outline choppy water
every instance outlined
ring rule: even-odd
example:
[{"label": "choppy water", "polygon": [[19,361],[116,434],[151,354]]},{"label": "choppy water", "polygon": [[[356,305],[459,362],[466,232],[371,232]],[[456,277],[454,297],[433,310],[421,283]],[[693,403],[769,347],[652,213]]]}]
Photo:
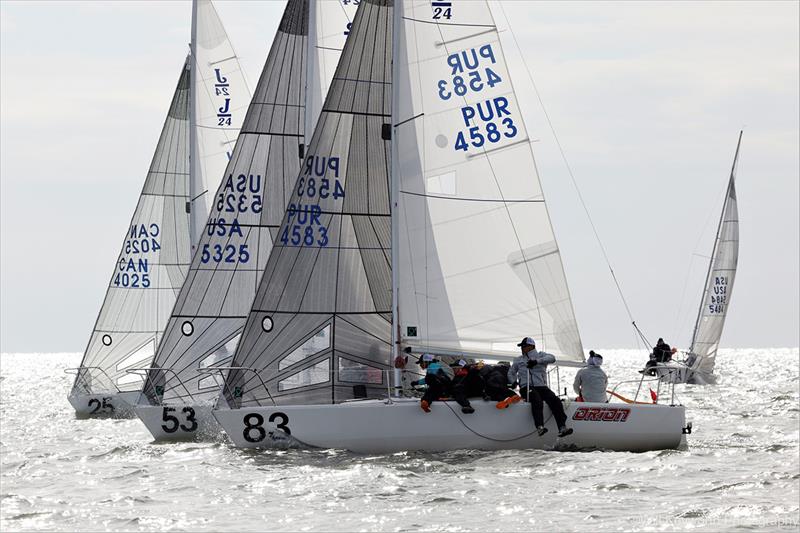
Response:
[{"label": "choppy water", "polygon": [[[289,451],[255,452],[235,449],[227,443],[154,444],[139,420],[76,420],[66,399],[71,380],[61,369],[78,365],[78,354],[3,354],[0,358],[0,458],[0,530],[192,530],[223,531],[382,530],[515,531],[548,530],[796,530],[800,527],[799,350],[724,350],[719,365],[720,383],[717,387],[679,386],[678,393],[695,425],[688,451],[667,451],[639,454],[603,452],[579,453],[532,451],[425,453],[366,456],[337,451]],[[634,377],[629,369],[643,361],[641,353],[606,351],[606,366],[612,382]]]}]

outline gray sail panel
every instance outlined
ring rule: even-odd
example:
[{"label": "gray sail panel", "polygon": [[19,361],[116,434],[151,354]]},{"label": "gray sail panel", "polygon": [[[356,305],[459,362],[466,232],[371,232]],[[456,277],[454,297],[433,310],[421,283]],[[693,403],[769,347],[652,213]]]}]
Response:
[{"label": "gray sail panel", "polygon": [[690,355],[693,359],[691,367],[698,372],[705,374],[713,374],[716,356],[731,298],[737,268],[739,244],[738,210],[733,173],[730,178],[721,220],[719,226],[708,276],[695,329]]},{"label": "gray sail panel", "polygon": [[[203,368],[210,366],[227,366],[244,325],[260,278],[272,248],[272,239],[285,211],[287,200],[300,166],[300,147],[303,143],[305,116],[306,45],[308,26],[308,0],[290,0],[286,7],[223,178],[214,196],[205,228],[153,364],[153,371],[144,391],[148,400],[183,400],[206,401],[219,395],[214,376],[203,372]],[[163,390],[155,390],[156,383],[163,383]]]},{"label": "gray sail panel", "polygon": [[390,359],[391,293],[389,175],[391,147],[383,132],[391,117],[392,2],[388,1],[363,0],[357,11],[316,128],[258,290],[232,366],[256,369],[259,374],[233,370],[227,377],[223,395],[231,406],[250,405],[272,400],[279,404],[338,402],[355,397],[358,390],[372,396],[386,392],[385,374]]},{"label": "gray sail panel", "polygon": [[187,62],[183,67],[140,197],[128,228],[100,311],[81,364],[86,370],[79,373],[80,382],[75,384],[84,392],[136,391],[142,387],[141,378],[125,371],[131,368],[147,366],[152,360],[161,332],[166,324],[178,290],[183,282],[189,263],[189,222],[185,207],[188,196],[189,149],[189,126],[188,119],[190,72]]}]

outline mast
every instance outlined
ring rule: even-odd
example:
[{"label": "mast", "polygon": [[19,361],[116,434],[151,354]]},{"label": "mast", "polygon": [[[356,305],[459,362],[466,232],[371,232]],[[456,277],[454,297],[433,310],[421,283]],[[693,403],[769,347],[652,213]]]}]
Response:
[{"label": "mast", "polygon": [[189,106],[189,140],[190,144],[189,167],[189,198],[185,208],[189,216],[190,249],[193,254],[197,247],[198,237],[196,225],[192,212],[195,199],[197,195],[196,179],[197,173],[198,147],[197,139],[196,102],[197,71],[196,56],[197,24],[197,0],[192,0],[191,34],[190,47],[190,75]]},{"label": "mast", "polygon": [[725,197],[721,212],[711,256],[707,272],[704,283],[704,287],[692,336],[692,340],[689,352],[693,355],[697,333],[701,320],[704,306],[709,288],[709,281],[715,260],[720,239],[722,224],[723,224],[726,210],[730,197],[730,192],[734,182],[736,169],[743,131],[741,129],[739,136],[736,149]]},{"label": "mast", "polygon": [[[398,205],[399,189],[398,156],[394,128],[398,121],[397,113],[398,107],[398,69],[399,62],[394,54],[398,49],[397,45],[402,19],[402,0],[395,0],[393,7],[394,13],[393,21],[392,56],[392,75],[393,85],[392,90],[391,137],[390,197],[391,217],[391,279],[392,301],[391,349],[389,367],[394,368],[394,362],[400,354],[399,345],[400,341],[399,300],[399,252],[398,248],[399,236]],[[402,374],[401,369],[395,367],[393,371],[394,385],[393,392],[395,396],[399,396],[402,389]]]}]

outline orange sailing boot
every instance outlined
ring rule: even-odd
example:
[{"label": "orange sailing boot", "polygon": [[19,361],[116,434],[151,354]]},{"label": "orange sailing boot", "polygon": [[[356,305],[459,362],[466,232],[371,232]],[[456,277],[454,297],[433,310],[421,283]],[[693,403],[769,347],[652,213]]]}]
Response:
[{"label": "orange sailing boot", "polygon": [[430,406],[429,402],[425,400],[421,400],[420,405],[421,408],[424,412],[429,413],[431,412]]},{"label": "orange sailing boot", "polygon": [[497,409],[503,409],[508,408],[512,404],[521,401],[521,397],[517,395],[513,395],[497,403],[496,406]]}]

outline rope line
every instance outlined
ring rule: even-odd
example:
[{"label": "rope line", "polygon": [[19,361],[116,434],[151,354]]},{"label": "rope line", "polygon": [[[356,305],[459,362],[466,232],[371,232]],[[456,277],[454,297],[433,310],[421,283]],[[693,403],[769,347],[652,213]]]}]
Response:
[{"label": "rope line", "polygon": [[604,246],[577,183],[570,165],[568,161],[564,150],[559,140],[549,114],[546,109],[532,74],[525,60],[525,56],[522,51],[503,6],[503,2],[498,2],[499,5],[507,24],[510,34],[521,59],[547,122],[549,128],[554,138],[555,142],[577,195],[603,256],[632,325],[639,336],[646,344],[646,346],[651,346],[639,328],[636,324],[629,306],[622,290]]}]

